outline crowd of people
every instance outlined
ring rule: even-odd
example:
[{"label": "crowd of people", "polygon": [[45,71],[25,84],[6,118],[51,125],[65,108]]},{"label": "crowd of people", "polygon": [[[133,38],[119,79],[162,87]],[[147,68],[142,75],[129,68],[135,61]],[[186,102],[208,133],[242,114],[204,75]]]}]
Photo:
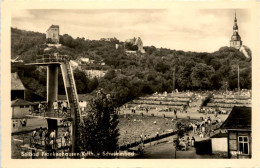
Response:
[{"label": "crowd of people", "polygon": [[197,121],[193,123],[191,121],[190,126],[191,128],[192,126],[193,134],[194,135],[198,135],[202,138],[204,138],[206,135],[211,136],[214,132],[221,124],[222,121],[221,120],[219,117],[216,117],[213,121],[210,116],[205,115],[205,117],[202,117],[200,121],[199,120],[195,120]]},{"label": "crowd of people", "polygon": [[175,150],[187,151],[188,146],[194,147],[195,143],[195,139],[193,135],[190,139],[190,136],[185,137],[187,138],[183,137],[182,138],[178,137],[173,139],[173,144],[175,148]]},{"label": "crowd of people", "polygon": [[205,115],[210,114],[214,114],[215,118],[216,117],[220,114],[227,114],[228,112],[229,111],[217,108],[213,108],[209,107],[211,108],[205,108],[203,107],[199,109],[198,112],[200,113],[204,113]]},{"label": "crowd of people", "polygon": [[64,114],[65,113],[66,114],[68,110],[68,104],[66,100],[62,101],[63,102],[59,102],[56,100],[54,101],[52,106],[55,113],[60,113]]},{"label": "crowd of people", "polygon": [[67,147],[70,145],[71,139],[71,134],[69,130],[70,129],[66,129],[65,133],[63,133],[62,137],[58,137],[56,131],[54,130],[43,129],[41,126],[39,129],[35,129],[32,133],[31,135],[30,142],[31,147],[36,147],[37,145],[39,146],[43,146],[47,147],[48,146],[52,149],[56,149],[58,146],[58,138],[61,145],[63,147]]},{"label": "crowd of people", "polygon": [[[140,116],[132,115],[128,114],[120,117],[120,121],[118,127],[120,128],[119,130],[120,132],[119,145],[124,145],[144,140],[161,135],[173,130],[176,120],[177,119],[170,118],[154,117],[144,116]],[[189,122],[183,120],[183,123],[189,124]]]},{"label": "crowd of people", "polygon": [[[58,102],[56,99],[52,104],[52,109],[55,114],[60,114],[64,115],[67,114],[69,108],[68,105],[67,101],[65,100],[61,102]],[[32,115],[37,115],[38,112],[40,115],[45,113],[48,112],[49,112],[48,105],[47,103],[39,102],[38,106],[32,111],[33,110],[29,110],[29,114]]]}]

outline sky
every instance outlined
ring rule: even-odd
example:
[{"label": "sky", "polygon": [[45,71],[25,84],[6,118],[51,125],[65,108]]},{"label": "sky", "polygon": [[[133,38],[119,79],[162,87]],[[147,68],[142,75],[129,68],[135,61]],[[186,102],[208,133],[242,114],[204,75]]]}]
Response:
[{"label": "sky", "polygon": [[167,48],[186,51],[207,52],[213,52],[224,46],[229,46],[229,42],[233,31],[234,18],[235,10],[237,16],[239,31],[241,37],[244,45],[250,46],[252,44],[250,31],[247,29],[251,22],[250,15],[250,11],[245,9],[195,9],[176,8],[174,9],[94,9],[78,10],[58,9],[54,10],[50,9],[19,10],[12,13],[12,21],[11,26],[16,28],[38,32],[46,33],[46,30],[53,24],[60,26],[60,34],[68,34],[75,38],[78,37],[84,37],[85,39],[96,40],[103,38],[115,37],[121,41],[135,37],[141,37],[144,46],[151,46]]}]

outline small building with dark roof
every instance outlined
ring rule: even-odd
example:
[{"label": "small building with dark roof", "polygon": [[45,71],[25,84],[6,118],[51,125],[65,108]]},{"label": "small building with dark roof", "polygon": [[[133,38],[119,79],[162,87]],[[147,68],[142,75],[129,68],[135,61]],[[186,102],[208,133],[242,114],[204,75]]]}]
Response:
[{"label": "small building with dark roof", "polygon": [[17,72],[13,73],[11,73],[11,100],[20,99],[21,99],[34,102],[37,101],[45,101],[46,99],[46,98],[39,95],[30,90],[26,89],[19,76]]},{"label": "small building with dark roof", "polygon": [[35,103],[31,102],[21,99],[16,99],[11,102],[12,112],[12,119],[19,119],[27,117],[26,116],[27,114],[28,116],[31,110],[32,113]]},{"label": "small building with dark roof", "polygon": [[228,157],[231,158],[251,158],[252,152],[252,132],[251,134],[252,128],[251,122],[252,116],[251,107],[239,107],[235,106],[232,110],[228,117],[223,124],[222,123],[221,129],[226,129],[228,134],[227,133],[228,149]]},{"label": "small building with dark roof", "polygon": [[13,100],[17,98],[24,99],[25,97],[25,91],[26,89],[23,84],[17,73],[17,72],[15,73],[11,73],[11,100]]}]

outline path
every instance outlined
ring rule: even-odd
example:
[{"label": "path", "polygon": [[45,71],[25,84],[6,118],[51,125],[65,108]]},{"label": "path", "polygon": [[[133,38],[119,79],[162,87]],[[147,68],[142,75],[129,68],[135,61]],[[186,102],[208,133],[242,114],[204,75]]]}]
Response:
[{"label": "path", "polygon": [[189,103],[189,105],[187,109],[185,110],[189,113],[193,113],[198,111],[199,109],[200,111],[200,107],[202,103],[204,98],[206,97],[204,96],[205,97],[201,96],[196,96],[196,98],[193,102]]},{"label": "path", "polygon": [[[173,145],[173,140],[172,142],[174,136],[173,136],[160,140],[158,145],[158,142],[156,141],[151,144],[146,144],[145,146],[144,153],[133,158],[138,159],[138,158],[143,159],[175,159],[175,149]],[[216,159],[227,158],[227,153],[223,152],[214,154],[207,154],[199,155],[201,154],[196,154],[196,148],[194,147],[188,146],[187,149],[187,151],[176,151],[176,159],[208,159],[212,158]],[[191,133],[190,131],[189,136],[194,136],[197,142],[202,140],[209,139],[209,137],[201,138],[197,135],[193,135],[192,131]],[[164,142],[162,143],[160,143],[160,142]],[[186,135],[185,138],[187,137]]]}]

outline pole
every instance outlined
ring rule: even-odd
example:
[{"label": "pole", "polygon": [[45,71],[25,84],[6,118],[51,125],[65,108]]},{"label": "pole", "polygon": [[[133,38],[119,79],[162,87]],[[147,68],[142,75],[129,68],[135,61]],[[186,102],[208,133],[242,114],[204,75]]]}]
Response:
[{"label": "pole", "polygon": [[173,92],[175,92],[175,88],[176,78],[176,66],[174,62],[173,73]]},{"label": "pole", "polygon": [[238,91],[240,91],[240,81],[239,68],[239,63],[238,65]]},{"label": "pole", "polygon": [[227,82],[225,82],[226,90],[227,93]]},{"label": "pole", "polygon": [[177,158],[176,155],[176,150],[177,148],[175,146],[175,160]]}]

